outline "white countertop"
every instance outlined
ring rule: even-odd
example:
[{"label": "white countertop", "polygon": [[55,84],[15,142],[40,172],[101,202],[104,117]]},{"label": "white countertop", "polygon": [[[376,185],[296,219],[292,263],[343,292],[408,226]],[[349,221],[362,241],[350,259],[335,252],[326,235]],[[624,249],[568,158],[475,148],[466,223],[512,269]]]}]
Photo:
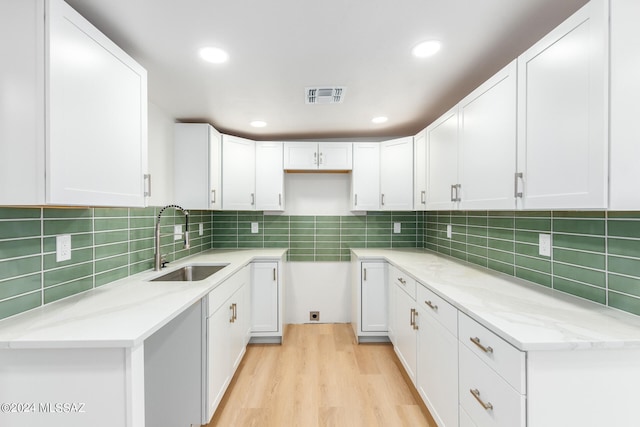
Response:
[{"label": "white countertop", "polygon": [[477,267],[426,251],[415,250],[352,249],[353,254],[362,260],[384,259],[413,277],[428,288],[477,321],[522,351],[539,350],[573,350],[595,348],[618,348],[629,347],[640,348],[640,317],[527,282],[520,279]]},{"label": "white countertop", "polygon": [[[174,262],[160,272],[150,271],[137,274],[80,294],[42,306],[19,315],[0,321],[0,348],[30,348],[135,347],[187,308],[201,299],[226,279],[254,260],[259,259],[279,260],[286,253],[286,249],[256,249],[252,250],[212,250]],[[228,263],[228,266],[204,280],[195,282],[150,282],[149,280],[188,264]]]}]

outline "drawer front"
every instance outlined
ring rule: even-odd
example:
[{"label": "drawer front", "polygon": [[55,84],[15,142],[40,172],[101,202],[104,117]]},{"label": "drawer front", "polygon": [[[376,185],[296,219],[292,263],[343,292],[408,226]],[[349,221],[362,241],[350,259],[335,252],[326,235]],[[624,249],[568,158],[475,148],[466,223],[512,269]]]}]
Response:
[{"label": "drawer front", "polygon": [[212,315],[215,311],[233,295],[233,293],[241,287],[243,283],[248,283],[249,277],[249,267],[248,265],[225,280],[208,294],[208,316]]},{"label": "drawer front", "polygon": [[460,405],[475,425],[485,427],[524,427],[526,422],[525,397],[509,385],[503,378],[498,375],[466,346],[460,343],[459,348],[459,399]]},{"label": "drawer front", "polygon": [[526,392],[525,359],[525,353],[520,351],[474,320],[460,312],[459,315],[459,340],[476,355],[494,370],[522,395]]},{"label": "drawer front", "polygon": [[418,282],[417,289],[417,300],[418,306],[423,308],[425,312],[432,316],[457,338],[458,330],[458,320],[457,309],[453,306]]},{"label": "drawer front", "polygon": [[411,277],[397,268],[390,264],[388,269],[389,275],[389,283],[398,285],[402,289],[415,300],[416,296],[416,281]]}]

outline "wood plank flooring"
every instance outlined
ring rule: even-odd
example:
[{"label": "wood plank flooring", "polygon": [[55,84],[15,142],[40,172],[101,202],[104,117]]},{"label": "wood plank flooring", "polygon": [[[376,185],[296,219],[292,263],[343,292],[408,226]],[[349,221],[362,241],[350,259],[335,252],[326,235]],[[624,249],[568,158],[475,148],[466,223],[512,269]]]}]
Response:
[{"label": "wood plank flooring", "polygon": [[350,324],[305,324],[286,326],[284,345],[250,345],[234,378],[208,427],[247,427],[251,426],[270,427],[325,427],[373,427],[416,426],[437,427],[404,372],[390,344],[356,344]]}]

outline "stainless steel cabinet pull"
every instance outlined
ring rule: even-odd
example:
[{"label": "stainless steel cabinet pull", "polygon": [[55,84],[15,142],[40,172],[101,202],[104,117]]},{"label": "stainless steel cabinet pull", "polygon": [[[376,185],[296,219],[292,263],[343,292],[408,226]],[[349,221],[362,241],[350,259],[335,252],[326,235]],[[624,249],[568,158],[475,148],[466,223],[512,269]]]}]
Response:
[{"label": "stainless steel cabinet pull", "polygon": [[277,273],[276,268],[273,268],[273,280],[276,281],[277,281]]},{"label": "stainless steel cabinet pull", "polygon": [[317,152],[314,152],[314,157],[313,164],[315,165],[319,164],[317,162],[317,156],[318,156]]},{"label": "stainless steel cabinet pull", "polygon": [[234,305],[236,305],[232,303],[231,306],[229,306],[231,313],[230,323],[234,323],[235,318],[234,313]]},{"label": "stainless steel cabinet pull", "polygon": [[216,190],[214,189],[211,190],[212,196],[211,204],[212,203],[216,203]]},{"label": "stainless steel cabinet pull", "polygon": [[518,191],[518,178],[522,179],[523,177],[523,173],[521,172],[514,174],[514,197],[517,198],[521,198],[523,197],[523,193]]},{"label": "stainless steel cabinet pull", "polygon": [[366,281],[367,279],[367,275],[366,273],[367,271],[365,267],[363,270],[363,280]]},{"label": "stainless steel cabinet pull", "polygon": [[423,190],[421,192],[421,203],[424,204],[426,203],[426,192],[427,191]]},{"label": "stainless steel cabinet pull", "polygon": [[470,389],[470,392],[482,407],[486,410],[493,410],[493,406],[490,402],[486,402],[486,404],[480,397],[480,393],[478,389]]},{"label": "stainless steel cabinet pull", "polygon": [[461,200],[460,194],[461,184],[453,184],[455,185],[451,185],[451,201],[454,202],[460,202]]},{"label": "stainless steel cabinet pull", "polygon": [[319,154],[319,164],[322,165],[323,163],[323,154],[321,151]]},{"label": "stainless steel cabinet pull", "polygon": [[406,285],[406,279],[405,281],[402,277],[398,277],[397,279],[401,284]]},{"label": "stainless steel cabinet pull", "polygon": [[415,314],[415,309],[413,308],[411,308],[410,315],[410,325],[413,327],[415,327],[415,322],[414,318]]},{"label": "stainless steel cabinet pull", "polygon": [[381,205],[383,206],[385,205],[384,198],[384,194],[381,194]]},{"label": "stainless steel cabinet pull", "polygon": [[150,197],[151,195],[151,174],[145,174],[144,173],[143,178],[146,183],[145,189],[144,192],[144,197]]},{"label": "stainless steel cabinet pull", "polygon": [[485,346],[480,343],[480,339],[477,337],[471,337],[470,340],[472,342],[482,350],[486,353],[493,353],[493,351],[492,347],[488,346],[485,347]]},{"label": "stainless steel cabinet pull", "polygon": [[435,311],[439,310],[438,309],[438,306],[433,304],[431,301],[429,301],[425,300],[425,304]]},{"label": "stainless steel cabinet pull", "polygon": [[357,206],[357,194],[355,194],[354,197],[354,206]]},{"label": "stainless steel cabinet pull", "polygon": [[278,196],[279,202],[279,206],[282,206],[282,195],[280,192]]},{"label": "stainless steel cabinet pull", "polygon": [[455,185],[451,185],[450,192],[450,201],[454,202],[455,200],[454,195],[454,191],[456,187]]},{"label": "stainless steel cabinet pull", "polygon": [[419,314],[416,309],[414,309],[414,313],[413,328],[414,330],[418,330],[419,328],[418,324],[417,323],[416,319]]},{"label": "stainless steel cabinet pull", "polygon": [[255,194],[253,193],[251,193],[251,205],[255,205]]}]

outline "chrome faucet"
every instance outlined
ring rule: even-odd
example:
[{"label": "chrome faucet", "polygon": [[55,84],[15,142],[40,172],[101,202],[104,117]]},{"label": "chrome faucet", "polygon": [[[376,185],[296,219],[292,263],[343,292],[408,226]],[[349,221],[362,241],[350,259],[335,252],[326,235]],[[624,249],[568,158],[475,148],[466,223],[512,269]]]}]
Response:
[{"label": "chrome faucet", "polygon": [[155,228],[155,249],[154,270],[159,271],[163,268],[166,261],[164,261],[160,252],[161,252],[160,237],[161,239],[160,226],[161,217],[164,211],[168,208],[174,208],[179,210],[183,212],[185,216],[185,230],[183,234],[184,236],[184,249],[189,249],[190,246],[189,241],[189,212],[183,208],[177,205],[167,205],[162,208],[158,214],[156,223]]}]

